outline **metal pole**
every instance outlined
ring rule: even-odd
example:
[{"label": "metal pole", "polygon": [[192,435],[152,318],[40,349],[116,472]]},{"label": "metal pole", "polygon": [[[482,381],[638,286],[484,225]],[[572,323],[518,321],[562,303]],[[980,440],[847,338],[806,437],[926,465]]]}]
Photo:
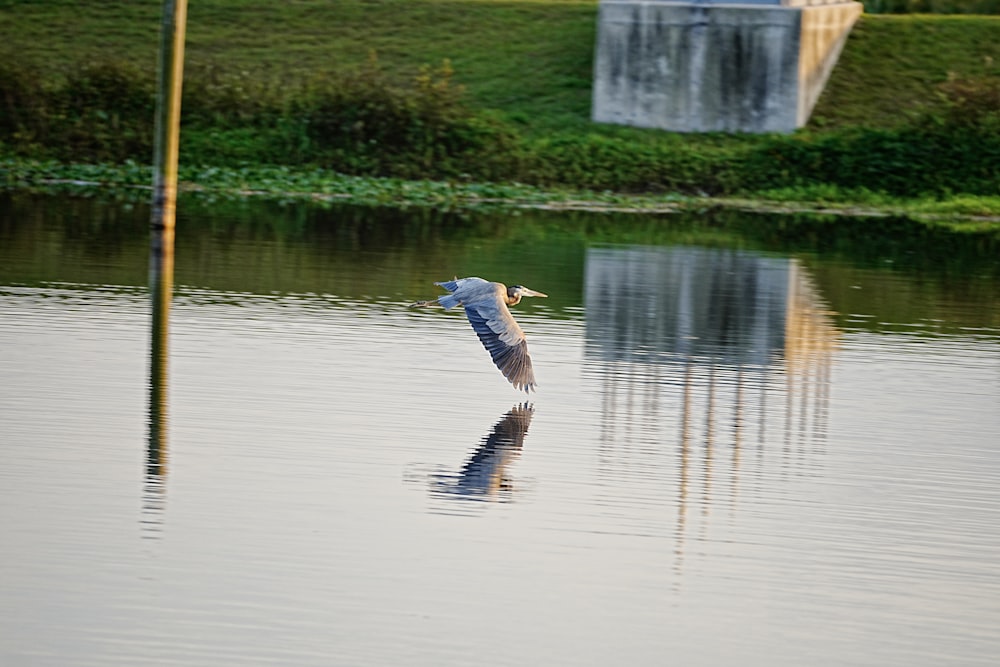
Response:
[{"label": "metal pole", "polygon": [[157,104],[155,124],[153,201],[152,222],[153,229],[173,229],[176,203],[179,132],[187,6],[187,0],[164,0],[159,57],[157,89]]},{"label": "metal pole", "polygon": [[158,70],[155,126],[153,194],[151,220],[149,289],[151,297],[151,320],[147,459],[143,525],[151,536],[157,534],[164,506],[167,466],[168,402],[169,315],[172,296],[180,114],[187,4],[187,0],[164,0]]}]

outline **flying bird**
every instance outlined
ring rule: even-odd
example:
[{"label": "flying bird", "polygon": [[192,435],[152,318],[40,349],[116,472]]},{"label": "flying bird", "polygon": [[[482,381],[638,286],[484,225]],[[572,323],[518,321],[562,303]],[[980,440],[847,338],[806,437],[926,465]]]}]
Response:
[{"label": "flying bird", "polygon": [[434,283],[450,292],[434,300],[415,303],[414,307],[441,306],[447,310],[459,305],[463,306],[470,323],[498,368],[516,389],[531,392],[536,384],[524,334],[507,307],[518,304],[523,296],[544,297],[548,295],[517,285],[508,287],[501,283],[487,281],[477,276]]}]

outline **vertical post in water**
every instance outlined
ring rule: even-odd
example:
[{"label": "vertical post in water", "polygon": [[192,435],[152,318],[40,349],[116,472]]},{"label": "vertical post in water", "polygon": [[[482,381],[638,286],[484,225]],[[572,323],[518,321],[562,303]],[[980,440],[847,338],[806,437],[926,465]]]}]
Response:
[{"label": "vertical post in water", "polygon": [[147,461],[142,524],[145,533],[153,537],[159,532],[164,502],[165,479],[167,467],[167,444],[169,316],[173,282],[175,217],[176,206],[180,115],[187,0],[164,0],[157,82],[157,103],[155,123],[154,170],[150,246],[150,269],[151,319]]},{"label": "vertical post in water", "polygon": [[152,224],[154,231],[160,229],[173,231],[176,205],[179,130],[186,22],[187,0],[164,0],[157,82],[157,104],[155,125],[153,201]]}]

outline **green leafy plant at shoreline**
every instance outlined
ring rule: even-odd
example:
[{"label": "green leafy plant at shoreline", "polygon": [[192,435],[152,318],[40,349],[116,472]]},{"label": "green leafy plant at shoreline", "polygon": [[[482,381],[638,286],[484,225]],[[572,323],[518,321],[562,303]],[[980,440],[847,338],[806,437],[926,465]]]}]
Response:
[{"label": "green leafy plant at shoreline", "polygon": [[[432,208],[451,210],[496,209],[513,212],[525,209],[627,213],[640,214],[736,210],[785,215],[798,213],[828,217],[879,218],[889,216],[910,217],[955,231],[1000,232],[1000,197],[958,196],[940,200],[933,198],[901,199],[863,189],[846,191],[830,185],[758,191],[753,198],[691,197],[674,194],[632,194],[564,188],[541,188],[523,184],[462,182],[357,177],[316,168],[298,169],[285,166],[201,167],[181,165],[181,199],[193,198],[204,201],[263,199],[284,203],[308,201],[322,206],[341,202],[369,206]],[[152,174],[150,166],[131,162],[120,165],[70,164],[14,158],[0,158],[0,190],[67,194],[81,197],[148,202]]]}]

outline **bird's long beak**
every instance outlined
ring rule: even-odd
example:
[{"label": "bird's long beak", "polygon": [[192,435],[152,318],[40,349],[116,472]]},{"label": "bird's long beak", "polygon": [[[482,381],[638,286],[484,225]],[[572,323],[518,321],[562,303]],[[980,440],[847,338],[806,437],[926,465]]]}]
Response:
[{"label": "bird's long beak", "polygon": [[541,297],[547,297],[548,295],[543,293],[526,288],[522,286],[521,292],[522,296]]}]

